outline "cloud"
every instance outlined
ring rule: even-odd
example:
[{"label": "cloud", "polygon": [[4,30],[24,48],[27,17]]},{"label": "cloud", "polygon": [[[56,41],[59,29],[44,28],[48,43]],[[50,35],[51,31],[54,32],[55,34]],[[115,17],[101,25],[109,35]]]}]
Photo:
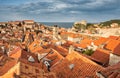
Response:
[{"label": "cloud", "polygon": [[[107,17],[106,19],[108,19],[116,17],[120,17],[119,13],[120,11],[119,4],[120,6],[120,0],[33,0],[35,1],[31,0],[27,1],[23,0],[21,1],[24,1],[19,4],[20,3],[16,3],[14,6],[15,2],[15,0],[11,0],[14,1],[14,5],[13,3],[12,5],[8,3],[4,7],[2,3],[0,3],[0,9],[1,13],[0,17],[3,19],[0,19],[0,20],[4,20],[9,19],[7,20],[12,20],[17,18],[18,19],[24,19],[28,18],[32,19],[34,18],[39,21],[51,21],[52,18],[52,21],[66,21],[68,20],[69,22],[71,17],[71,21],[74,21],[82,19],[93,20],[98,19],[102,20],[104,18],[101,18],[98,16]],[[112,15],[115,14],[117,15]],[[41,17],[43,18],[38,18]],[[64,17],[64,20],[63,19]]]}]

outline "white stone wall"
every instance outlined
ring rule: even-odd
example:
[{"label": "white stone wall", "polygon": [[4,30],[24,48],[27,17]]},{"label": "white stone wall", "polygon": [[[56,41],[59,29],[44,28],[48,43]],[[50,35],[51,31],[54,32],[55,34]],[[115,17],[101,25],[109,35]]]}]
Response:
[{"label": "white stone wall", "polygon": [[114,54],[110,53],[109,65],[113,65],[119,62],[120,62],[120,56],[118,56]]},{"label": "white stone wall", "polygon": [[71,41],[75,42],[80,41],[80,38],[76,38],[68,37],[68,41]]}]

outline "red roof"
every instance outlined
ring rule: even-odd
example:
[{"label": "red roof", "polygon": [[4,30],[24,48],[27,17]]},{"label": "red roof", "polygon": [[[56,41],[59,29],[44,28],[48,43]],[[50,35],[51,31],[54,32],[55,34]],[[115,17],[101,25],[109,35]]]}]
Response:
[{"label": "red roof", "polygon": [[59,52],[62,56],[66,56],[68,54],[68,50],[65,48],[61,46],[55,46],[51,48],[56,49],[54,50],[58,51],[58,54]]},{"label": "red roof", "polygon": [[11,52],[9,53],[9,57],[15,58],[19,58],[21,54],[21,49],[22,48],[18,47],[16,48]]},{"label": "red roof", "polygon": [[109,39],[112,39],[117,40],[118,38],[118,36],[109,36]]},{"label": "red roof", "polygon": [[33,42],[29,45],[28,49],[29,48],[32,53],[39,51],[43,49],[40,45],[40,41],[38,40],[37,40]]},{"label": "red roof", "polygon": [[[17,64],[17,60],[11,59],[10,61],[10,57],[7,61],[8,62],[4,62],[6,63],[0,68],[0,76],[1,76],[8,72],[8,70],[12,68],[13,66]],[[0,61],[1,61],[1,60],[0,59]]]},{"label": "red roof", "polygon": [[94,41],[94,44],[98,46],[108,41],[108,39],[103,37],[100,37],[100,38]]},{"label": "red roof", "polygon": [[23,22],[34,22],[34,20],[23,20]]},{"label": "red roof", "polygon": [[120,37],[116,40],[119,40],[120,42]]},{"label": "red roof", "polygon": [[[72,52],[74,53],[68,54],[68,56],[64,59],[62,59],[64,60],[60,62],[55,66],[51,67],[51,71],[55,73],[56,73],[57,78],[84,78],[88,77],[97,78],[96,73],[96,71],[98,71],[104,68],[102,68],[102,67],[92,61],[76,52]],[[74,65],[73,69],[70,69],[69,67],[71,64]]]},{"label": "red roof", "polygon": [[50,59],[48,60],[52,60],[51,65],[53,65],[65,57],[61,56],[63,55],[61,55],[55,50],[51,48],[47,49],[44,49],[38,52],[38,53],[42,54],[45,53],[49,53],[50,51],[54,52],[49,54],[44,58]]},{"label": "red roof", "polygon": [[79,42],[82,43],[89,44],[90,45],[92,41],[93,40],[91,40],[87,38],[84,39]]},{"label": "red roof", "polygon": [[120,41],[116,40],[112,40],[112,38],[105,47],[106,49],[111,50],[113,54],[120,55]]},{"label": "red roof", "polygon": [[120,78],[120,61],[119,63],[112,66],[110,66],[104,69],[99,71],[98,73],[99,73],[106,78]]},{"label": "red roof", "polygon": [[74,43],[73,45],[74,47],[78,47],[87,48],[87,45],[88,47],[91,43],[93,41],[87,38],[84,39],[79,42],[81,43]]},{"label": "red roof", "polygon": [[78,38],[79,36],[79,34],[70,33],[69,36],[70,37],[74,38]]},{"label": "red roof", "polygon": [[73,46],[75,47],[77,47],[88,48],[86,47],[90,45],[86,43],[81,43],[77,44],[79,43],[74,43]]},{"label": "red roof", "polygon": [[70,41],[65,41],[67,42],[62,45],[65,49],[66,48],[71,47],[69,46],[74,44],[74,42]]},{"label": "red roof", "polygon": [[108,53],[110,52],[102,49],[98,49],[90,56],[94,59],[93,60],[98,62],[104,65],[108,64],[109,60],[110,53]]},{"label": "red roof", "polygon": [[[23,51],[18,52],[20,51],[17,51],[13,54],[10,55],[10,57],[17,59],[18,59],[22,62],[33,66],[38,66],[39,67],[38,59],[36,55],[32,53],[28,52],[21,50]],[[31,55],[34,59],[35,60],[34,63],[29,62],[28,59]]]}]

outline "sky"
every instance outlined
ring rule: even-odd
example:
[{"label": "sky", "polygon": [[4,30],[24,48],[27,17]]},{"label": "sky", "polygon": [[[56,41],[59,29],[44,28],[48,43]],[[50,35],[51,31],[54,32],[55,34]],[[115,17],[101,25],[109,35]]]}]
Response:
[{"label": "sky", "polygon": [[0,0],[0,21],[10,21],[19,20],[32,19],[36,21],[37,22],[73,22],[77,21],[86,20],[88,22],[101,22],[113,19],[120,19],[120,0]]}]

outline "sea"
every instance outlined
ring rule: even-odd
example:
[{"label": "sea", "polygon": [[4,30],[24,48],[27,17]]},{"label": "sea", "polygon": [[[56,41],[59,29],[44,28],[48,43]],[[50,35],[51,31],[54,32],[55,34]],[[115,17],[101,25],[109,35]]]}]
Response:
[{"label": "sea", "polygon": [[56,25],[60,27],[69,28],[71,28],[73,26],[74,22],[39,22],[37,23],[43,24],[47,26],[52,26]]}]

